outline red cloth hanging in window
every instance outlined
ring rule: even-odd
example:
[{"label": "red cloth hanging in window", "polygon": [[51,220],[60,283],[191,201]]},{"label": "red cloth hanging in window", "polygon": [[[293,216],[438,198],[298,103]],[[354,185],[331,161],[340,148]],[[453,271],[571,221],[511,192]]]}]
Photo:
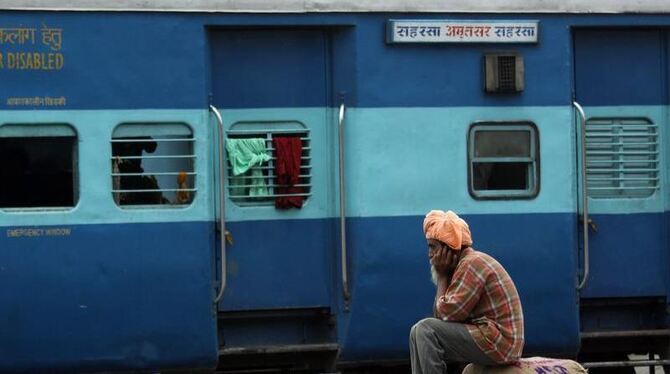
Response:
[{"label": "red cloth hanging in window", "polygon": [[[298,137],[273,137],[273,143],[276,153],[275,169],[276,183],[278,185],[275,189],[275,194],[300,194],[304,193],[304,188],[295,186],[300,182],[300,173],[302,150],[302,140]],[[304,196],[290,196],[286,197],[277,197],[275,201],[275,207],[279,209],[301,208],[304,200]]]}]

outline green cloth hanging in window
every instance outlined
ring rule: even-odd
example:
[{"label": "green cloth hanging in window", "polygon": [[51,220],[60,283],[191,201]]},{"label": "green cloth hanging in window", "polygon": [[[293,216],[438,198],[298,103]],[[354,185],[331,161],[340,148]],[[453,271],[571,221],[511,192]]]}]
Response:
[{"label": "green cloth hanging in window", "polygon": [[[231,194],[237,196],[241,195],[256,196],[268,196],[269,192],[266,183],[262,170],[257,167],[271,159],[266,149],[264,138],[255,138],[233,139],[226,139],[226,147],[228,154],[228,159],[233,171],[233,175],[230,179]],[[240,175],[249,176],[249,170],[251,178],[239,178]]]}]

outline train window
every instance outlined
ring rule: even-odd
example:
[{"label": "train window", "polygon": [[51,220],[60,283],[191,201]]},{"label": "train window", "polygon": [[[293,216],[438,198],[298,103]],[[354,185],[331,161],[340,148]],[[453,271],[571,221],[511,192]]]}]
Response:
[{"label": "train window", "polygon": [[469,134],[468,158],[469,162],[469,189],[472,196],[478,199],[498,199],[531,198],[537,195],[539,188],[539,153],[536,127],[531,122],[483,122],[474,124],[470,129]]},{"label": "train window", "polygon": [[[311,194],[311,145],[310,132],[303,123],[292,121],[279,121],[277,122],[240,122],[233,124],[227,132],[226,144],[228,159],[228,190],[230,199],[239,206],[274,205],[277,209],[301,208],[303,203]],[[235,156],[237,148],[253,146],[257,154],[253,163],[240,164],[240,157]]]},{"label": "train window", "polygon": [[73,128],[65,124],[7,124],[0,127],[0,152],[3,165],[0,169],[0,208],[43,208],[74,207],[78,199],[77,160],[77,135]]},{"label": "train window", "polygon": [[195,170],[194,137],[190,127],[182,123],[123,123],[116,127],[112,135],[111,145],[112,151],[111,168],[112,196],[117,205],[124,207],[135,206],[186,206],[193,201],[196,191],[196,175]]},{"label": "train window", "polygon": [[624,117],[609,117],[605,118],[590,118],[586,125],[586,140],[588,195],[593,198],[642,198],[650,196],[659,188],[660,182],[658,131],[658,126],[646,118]]}]

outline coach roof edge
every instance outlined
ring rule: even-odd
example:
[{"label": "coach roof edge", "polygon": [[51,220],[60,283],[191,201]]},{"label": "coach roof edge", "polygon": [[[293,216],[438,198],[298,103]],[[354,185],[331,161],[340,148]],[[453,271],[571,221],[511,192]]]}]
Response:
[{"label": "coach roof edge", "polygon": [[107,0],[5,0],[0,3],[0,10],[36,10],[111,11],[148,11],[193,12],[254,13],[365,12],[439,12],[462,13],[487,12],[496,13],[670,13],[670,4],[665,0],[640,0],[632,2],[624,2],[613,0],[496,0],[481,1],[461,0],[440,1],[434,0],[416,0],[409,2],[405,0],[350,0],[344,1],[322,0],[178,0],[171,1],[157,0],[120,0],[111,2]]}]

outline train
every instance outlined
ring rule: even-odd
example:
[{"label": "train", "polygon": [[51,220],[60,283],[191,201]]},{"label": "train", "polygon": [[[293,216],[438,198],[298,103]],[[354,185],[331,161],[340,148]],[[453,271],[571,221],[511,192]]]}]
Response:
[{"label": "train", "polygon": [[669,142],[670,8],[665,1],[436,1],[208,0],[188,1],[4,0],[0,10],[0,372],[225,371],[277,368],[327,372],[355,367],[408,362],[408,333],[414,322],[431,315],[434,295],[421,221],[430,209],[452,209],[470,223],[475,248],[498,258],[514,280],[522,300],[526,334],[524,354],[624,362],[628,353],[647,353],[668,364],[669,306]]}]

